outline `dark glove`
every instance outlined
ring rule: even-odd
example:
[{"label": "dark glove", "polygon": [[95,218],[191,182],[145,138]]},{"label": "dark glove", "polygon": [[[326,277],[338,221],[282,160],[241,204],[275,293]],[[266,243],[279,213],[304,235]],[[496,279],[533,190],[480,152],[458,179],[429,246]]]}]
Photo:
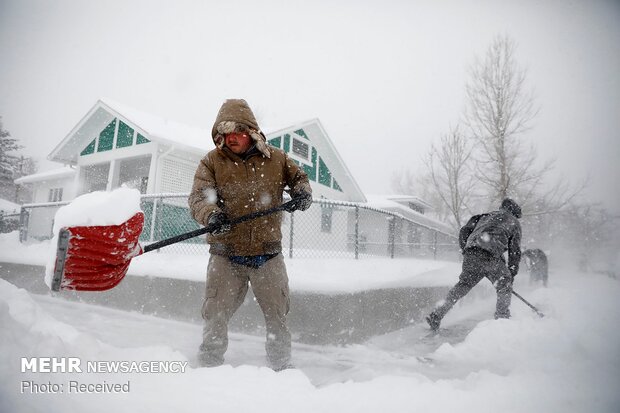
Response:
[{"label": "dark glove", "polygon": [[222,212],[214,212],[209,216],[207,224],[213,227],[213,230],[209,232],[213,235],[219,235],[227,232],[231,230],[231,224],[230,220],[226,214]]},{"label": "dark glove", "polygon": [[297,210],[305,211],[311,206],[312,202],[312,195],[307,192],[302,190],[293,195],[291,201],[287,202],[284,209],[288,212],[291,213]]},{"label": "dark glove", "polygon": [[518,266],[512,265],[513,266],[509,266],[509,271],[513,279],[515,278],[519,270]]}]

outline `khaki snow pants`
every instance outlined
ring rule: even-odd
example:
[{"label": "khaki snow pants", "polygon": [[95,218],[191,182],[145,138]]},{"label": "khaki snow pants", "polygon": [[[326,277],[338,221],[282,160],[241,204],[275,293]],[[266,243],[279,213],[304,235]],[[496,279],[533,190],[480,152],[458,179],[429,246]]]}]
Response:
[{"label": "khaki snow pants", "polygon": [[267,358],[272,368],[279,368],[289,363],[291,355],[291,336],[286,324],[286,316],[289,310],[289,296],[288,279],[282,254],[279,254],[257,269],[231,262],[226,256],[211,255],[208,265],[205,298],[202,308],[202,315],[204,320],[203,341],[199,349],[199,359],[204,366],[216,366],[223,363],[228,344],[228,322],[244,301],[249,283],[265,318],[266,328],[266,347]]}]

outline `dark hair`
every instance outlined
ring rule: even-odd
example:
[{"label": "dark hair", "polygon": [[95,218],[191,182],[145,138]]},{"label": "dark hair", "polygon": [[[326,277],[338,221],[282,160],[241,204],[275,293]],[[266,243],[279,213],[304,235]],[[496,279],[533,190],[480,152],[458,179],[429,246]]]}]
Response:
[{"label": "dark hair", "polygon": [[520,206],[513,200],[509,198],[507,198],[502,201],[501,205],[501,209],[503,209],[509,212],[517,218],[520,219],[522,216],[522,211]]}]

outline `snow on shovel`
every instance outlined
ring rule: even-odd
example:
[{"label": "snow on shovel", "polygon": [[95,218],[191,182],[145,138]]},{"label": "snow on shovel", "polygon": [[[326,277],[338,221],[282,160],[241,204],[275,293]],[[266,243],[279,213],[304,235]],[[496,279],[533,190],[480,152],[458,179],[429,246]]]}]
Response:
[{"label": "snow on shovel", "polygon": [[[67,290],[92,291],[103,291],[113,288],[122,281],[126,274],[131,260],[135,257],[160,248],[211,232],[217,228],[211,225],[150,244],[144,247],[139,244],[139,238],[143,228],[144,218],[142,211],[138,211],[128,219],[120,224],[110,225],[88,225],[64,226],[58,229],[56,254],[52,270],[48,270],[49,285],[52,291]],[[239,217],[231,220],[232,225],[236,224],[285,210],[288,203],[279,206]]]}]

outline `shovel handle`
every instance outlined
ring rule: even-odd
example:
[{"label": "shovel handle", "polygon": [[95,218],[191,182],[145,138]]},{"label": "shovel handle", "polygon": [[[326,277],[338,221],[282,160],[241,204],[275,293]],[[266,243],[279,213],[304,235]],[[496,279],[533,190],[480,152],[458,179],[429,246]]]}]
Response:
[{"label": "shovel handle", "polygon": [[[150,244],[144,247],[142,254],[170,245],[214,231],[217,228],[216,225],[211,224],[202,228],[185,233]],[[279,206],[245,215],[231,220],[230,224],[233,225],[258,218],[278,212],[283,211],[291,204],[292,200]]]},{"label": "shovel handle", "polygon": [[519,294],[513,290],[512,289],[512,294],[514,295],[527,305],[541,318],[545,317],[544,316],[544,314],[540,311],[533,305],[530,303]]},{"label": "shovel handle", "polygon": [[[540,318],[544,318],[544,314],[540,311],[533,305],[530,303],[518,293],[511,289],[511,293],[521,300],[524,303],[532,309]],[[487,279],[493,283],[494,283],[491,279],[487,277]]]}]

